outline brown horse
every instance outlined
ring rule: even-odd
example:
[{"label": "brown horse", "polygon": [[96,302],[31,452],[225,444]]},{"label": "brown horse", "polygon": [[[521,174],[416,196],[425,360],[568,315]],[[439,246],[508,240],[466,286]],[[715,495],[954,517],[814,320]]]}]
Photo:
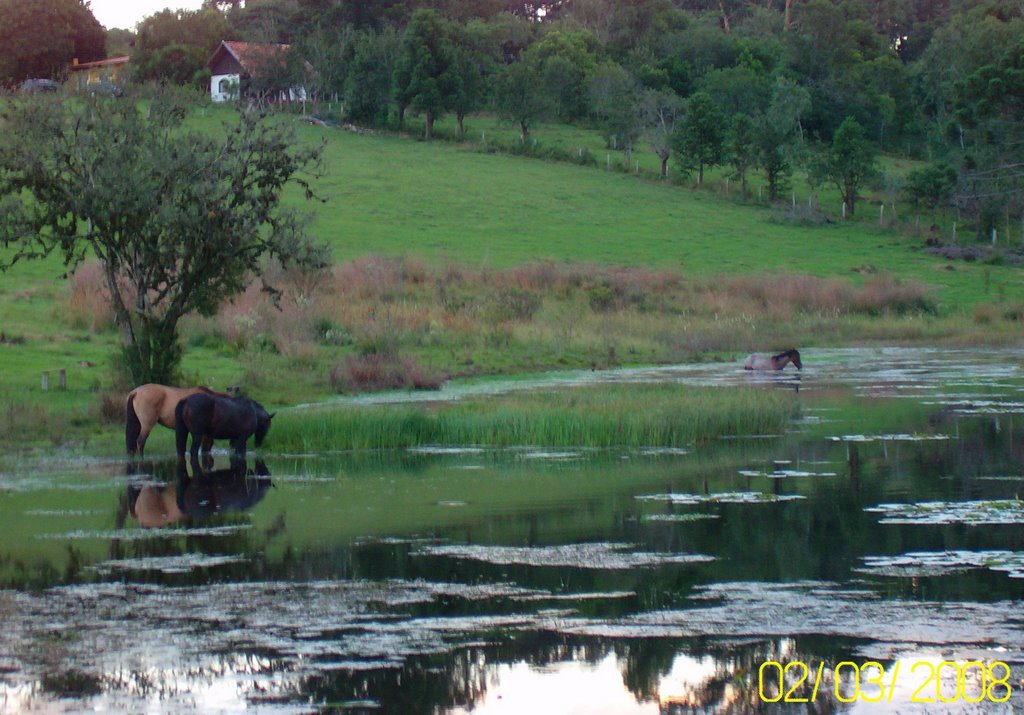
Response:
[{"label": "brown horse", "polygon": [[126,418],[126,447],[129,455],[137,454],[142,456],[145,444],[152,429],[158,423],[171,429],[176,429],[175,408],[182,399],[200,393],[228,396],[205,387],[179,388],[153,384],[145,384],[134,389],[127,395]]},{"label": "brown horse", "polygon": [[798,369],[802,369],[802,364],[799,353],[796,349],[791,349],[772,356],[757,354],[753,354],[748,357],[744,364],[744,370],[781,370],[791,361]]}]

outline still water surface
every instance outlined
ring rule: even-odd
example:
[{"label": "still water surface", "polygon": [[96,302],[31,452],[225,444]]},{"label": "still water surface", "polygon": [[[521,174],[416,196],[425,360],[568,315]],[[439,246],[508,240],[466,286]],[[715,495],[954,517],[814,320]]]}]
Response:
[{"label": "still water surface", "polygon": [[[1020,352],[885,350],[807,351],[803,376],[752,376],[730,364],[547,376],[541,380],[451,387],[441,397],[617,380],[759,385],[798,392],[803,415],[786,436],[751,435],[680,450],[611,450],[432,448],[386,453],[286,455],[267,452],[241,466],[216,453],[213,473],[189,478],[171,458],[134,465],[80,455],[5,464],[0,486],[0,711],[129,712],[650,713],[732,710],[803,711],[806,705],[766,704],[780,695],[813,700],[821,710],[998,712],[1024,709],[1024,355]],[[786,687],[780,693],[778,671],[789,662]]]}]

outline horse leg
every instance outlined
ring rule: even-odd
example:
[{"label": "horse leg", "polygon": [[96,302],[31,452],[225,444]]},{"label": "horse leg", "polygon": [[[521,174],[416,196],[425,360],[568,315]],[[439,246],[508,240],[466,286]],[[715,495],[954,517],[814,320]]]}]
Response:
[{"label": "horse leg", "polygon": [[191,435],[191,447],[190,451],[192,462],[198,464],[199,460],[199,454],[203,436],[201,432],[193,431]]},{"label": "horse leg", "polygon": [[213,438],[206,434],[203,439],[201,445],[201,449],[204,454],[209,454],[212,449],[213,443],[214,442]]},{"label": "horse leg", "polygon": [[144,453],[144,448],[149,435],[152,431],[153,425],[142,425],[137,441],[136,446],[139,457],[142,457]]},{"label": "horse leg", "polygon": [[246,448],[247,436],[237,438],[231,441],[231,445],[234,453],[238,458],[244,461],[246,453]]},{"label": "horse leg", "polygon": [[176,501],[179,509],[183,514],[185,511],[185,495],[190,479],[188,473],[184,454],[180,454],[178,458],[176,488]]},{"label": "horse leg", "polygon": [[184,420],[178,420],[177,424],[175,428],[177,454],[182,457],[185,455],[189,433],[188,428],[184,425]]}]

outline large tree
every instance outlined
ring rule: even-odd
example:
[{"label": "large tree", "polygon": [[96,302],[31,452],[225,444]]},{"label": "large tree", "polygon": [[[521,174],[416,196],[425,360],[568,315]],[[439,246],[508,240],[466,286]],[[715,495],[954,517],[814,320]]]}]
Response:
[{"label": "large tree", "polygon": [[744,197],[748,195],[748,187],[747,176],[750,169],[756,164],[758,156],[758,134],[754,120],[745,114],[737,113],[731,119],[726,135],[724,145],[724,153],[732,170],[731,177],[739,180],[741,184],[741,190]]},{"label": "large tree", "polygon": [[495,107],[500,118],[518,124],[522,143],[526,151],[529,151],[530,132],[536,122],[544,120],[554,112],[554,99],[546,92],[542,82],[542,70],[539,62],[528,53],[524,53],[523,58],[502,67],[498,74],[495,92]]},{"label": "large tree", "polygon": [[961,180],[957,198],[959,206],[970,215],[978,216],[978,237],[988,237],[1002,214],[1020,217],[1024,208],[1024,88],[1024,36],[956,85],[956,118],[959,124],[958,145],[962,150],[953,153],[960,163]]},{"label": "large tree", "polygon": [[722,114],[710,96],[702,91],[691,96],[687,103],[686,114],[673,136],[673,150],[682,169],[686,171],[698,170],[698,187],[702,185],[705,167],[717,165],[721,160],[725,135],[725,121]]},{"label": "large tree", "polygon": [[877,149],[866,139],[863,127],[853,117],[847,117],[835,132],[831,145],[826,146],[817,158],[814,171],[818,178],[830,181],[837,187],[850,214],[854,213],[859,191],[865,183],[877,174],[876,161]]},{"label": "large tree", "polygon": [[450,106],[458,86],[456,58],[453,46],[453,28],[441,14],[433,10],[418,10],[413,15],[407,28],[394,75],[394,88],[400,108],[408,107],[424,115],[424,137],[429,140],[432,136],[434,121],[442,116]]},{"label": "large tree", "polygon": [[598,121],[607,144],[622,151],[624,167],[629,168],[634,144],[641,131],[642,127],[639,111],[639,86],[636,80],[626,69],[615,63],[605,63],[597,68],[590,79],[589,90],[592,111]]},{"label": "large tree", "polygon": [[222,302],[241,292],[261,272],[265,256],[304,266],[323,264],[323,253],[305,236],[301,217],[280,205],[281,189],[293,181],[309,191],[303,172],[318,157],[319,148],[297,147],[289,130],[280,122],[271,123],[247,113],[218,133],[185,129],[186,104],[164,95],[142,106],[126,99],[84,98],[73,103],[43,96],[8,103],[0,146],[0,245],[5,248],[6,267],[19,260],[58,254],[69,271],[90,257],[100,260],[106,287],[123,340],[123,368],[136,383],[173,381],[182,355],[176,332],[179,320],[188,313],[212,314]]},{"label": "large tree", "polygon": [[458,137],[460,141],[465,135],[465,119],[468,114],[482,108],[487,96],[486,76],[492,64],[486,50],[486,38],[479,23],[474,23],[467,27],[453,26],[453,61],[452,72],[454,83],[450,101],[450,107],[456,116],[458,127]]},{"label": "large tree", "polygon": [[347,119],[360,123],[379,126],[387,123],[391,101],[392,77],[400,46],[400,37],[394,29],[387,28],[379,33],[371,30],[360,32],[354,42],[352,55],[344,83],[345,110]]},{"label": "large tree", "polygon": [[132,58],[135,76],[140,81],[153,80],[181,84],[191,83],[223,39],[231,39],[232,31],[224,16],[212,7],[205,7],[195,11],[182,10],[172,11],[166,9],[145,18],[139,25]]},{"label": "large tree", "polygon": [[673,92],[649,89],[642,94],[639,105],[639,112],[643,130],[643,134],[648,141],[652,150],[660,159],[660,176],[663,180],[668,177],[667,167],[672,149],[672,140],[677,124],[684,115],[684,101]]},{"label": "large tree", "polygon": [[16,84],[29,77],[62,79],[74,58],[82,62],[103,59],[105,55],[106,33],[83,0],[0,0],[0,85]]}]

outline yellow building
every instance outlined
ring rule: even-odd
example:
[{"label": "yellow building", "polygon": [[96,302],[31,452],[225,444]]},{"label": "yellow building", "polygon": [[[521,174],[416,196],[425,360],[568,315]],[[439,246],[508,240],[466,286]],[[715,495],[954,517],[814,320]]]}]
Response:
[{"label": "yellow building", "polygon": [[107,83],[118,87],[122,86],[125,78],[129,56],[124,56],[79,64],[76,57],[69,69],[69,84],[73,89],[84,90],[92,86]]}]

